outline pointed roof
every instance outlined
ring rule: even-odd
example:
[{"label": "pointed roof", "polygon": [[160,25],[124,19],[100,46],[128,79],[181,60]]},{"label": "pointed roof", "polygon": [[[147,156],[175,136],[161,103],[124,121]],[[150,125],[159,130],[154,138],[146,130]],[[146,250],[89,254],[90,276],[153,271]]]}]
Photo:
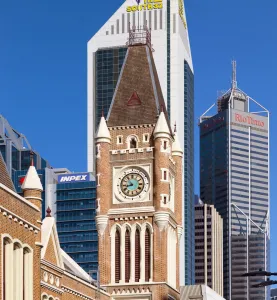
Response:
[{"label": "pointed roof", "polygon": [[180,144],[180,142],[177,134],[175,131],[174,140],[174,141],[172,145],[172,155],[175,156],[183,156],[183,150]]},{"label": "pointed roof", "polygon": [[[118,126],[123,126],[145,124],[156,124],[161,107],[166,107],[164,101],[160,84],[157,73],[152,54],[152,52],[147,45],[136,45],[134,46],[129,46],[121,72],[114,95],[112,103],[108,114],[107,121],[109,127]],[[167,118],[168,120],[167,113],[165,113]]]},{"label": "pointed roof", "polygon": [[111,136],[105,119],[103,115],[100,120],[99,126],[98,129],[96,136],[96,140],[102,142],[110,142],[111,138]]},{"label": "pointed roof", "polygon": [[[41,253],[41,258],[73,274],[78,277],[90,282],[92,281],[92,278],[67,254],[61,249],[58,236],[55,220],[53,217],[47,217],[43,220],[41,229],[42,239],[42,243],[43,247]],[[54,252],[54,257],[53,255]]]},{"label": "pointed roof", "polygon": [[0,154],[0,184],[2,184],[8,188],[15,192],[15,189],[13,183],[6,167],[6,165],[2,156],[1,151]]},{"label": "pointed roof", "polygon": [[36,190],[43,191],[43,188],[39,177],[35,167],[34,166],[30,166],[27,173],[21,188],[22,188],[23,192],[25,190]]},{"label": "pointed roof", "polygon": [[[51,258],[50,262],[56,264],[56,265],[61,268],[65,268],[64,267],[63,261],[60,249],[60,245],[57,231],[55,221],[56,220],[52,217],[47,217],[43,220],[41,230],[41,239],[43,247],[41,253],[41,258],[47,260],[49,260],[49,256]],[[56,254],[54,255],[56,256],[52,257],[52,253]]]},{"label": "pointed roof", "polygon": [[154,136],[157,137],[166,136],[171,135],[171,132],[169,128],[168,123],[165,116],[164,112],[162,111],[159,116],[154,132]]}]

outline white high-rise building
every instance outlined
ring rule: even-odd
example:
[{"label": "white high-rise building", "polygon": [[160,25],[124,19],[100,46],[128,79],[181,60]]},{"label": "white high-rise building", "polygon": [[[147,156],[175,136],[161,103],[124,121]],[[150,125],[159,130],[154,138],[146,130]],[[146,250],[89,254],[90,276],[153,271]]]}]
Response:
[{"label": "white high-rise building", "polygon": [[184,152],[184,248],[181,253],[185,253],[184,260],[181,266],[181,270],[185,270],[185,274],[181,275],[185,284],[194,284],[194,227],[193,223],[194,217],[194,134],[194,76],[188,30],[183,0],[126,0],[113,15],[92,38],[88,43],[87,53],[88,73],[88,162],[88,171],[95,172],[95,156],[94,137],[102,113],[107,116],[120,73],[125,57],[130,28],[146,25],[151,30],[153,50],[153,55],[172,127],[176,122],[178,135]]}]

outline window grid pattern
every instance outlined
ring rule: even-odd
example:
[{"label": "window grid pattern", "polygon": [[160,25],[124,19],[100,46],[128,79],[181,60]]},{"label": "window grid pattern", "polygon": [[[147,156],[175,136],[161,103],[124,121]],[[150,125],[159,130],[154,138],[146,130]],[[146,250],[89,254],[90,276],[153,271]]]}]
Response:
[{"label": "window grid pattern", "polygon": [[118,80],[124,61],[127,51],[127,47],[120,47],[118,48],[108,49],[104,49],[98,50],[95,54],[95,87],[96,85],[95,94],[96,100],[95,104],[96,122],[96,128],[98,128],[98,125],[102,116],[102,110],[106,118],[112,101],[113,96]]},{"label": "window grid pattern", "polygon": [[190,67],[186,60],[184,63],[184,212],[185,228],[184,232],[185,240],[185,285],[193,285],[195,280],[194,271],[194,223],[194,76]]}]

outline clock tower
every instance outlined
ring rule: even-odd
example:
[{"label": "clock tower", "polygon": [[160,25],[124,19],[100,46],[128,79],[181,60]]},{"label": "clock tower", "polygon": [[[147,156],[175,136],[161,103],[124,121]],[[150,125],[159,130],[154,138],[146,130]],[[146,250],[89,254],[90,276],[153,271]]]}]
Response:
[{"label": "clock tower", "polygon": [[183,153],[177,137],[171,129],[152,53],[150,33],[145,29],[130,29],[129,46],[115,92],[107,120],[102,116],[96,137],[97,193],[98,206],[96,219],[99,238],[99,254],[100,284],[108,290],[114,300],[132,299],[143,300],[180,299],[179,290],[179,249],[182,232],[182,157]]}]

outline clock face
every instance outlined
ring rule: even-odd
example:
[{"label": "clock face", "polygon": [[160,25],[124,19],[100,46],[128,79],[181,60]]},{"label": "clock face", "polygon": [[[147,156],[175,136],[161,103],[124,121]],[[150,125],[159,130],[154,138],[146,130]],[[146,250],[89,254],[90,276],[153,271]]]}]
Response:
[{"label": "clock face", "polygon": [[149,181],[147,176],[142,170],[134,168],[132,168],[123,171],[118,178],[118,181],[117,186],[120,197],[123,201],[132,200],[130,201],[139,200],[143,200],[143,199],[145,195],[148,191],[149,185]]},{"label": "clock face", "polygon": [[134,173],[129,173],[122,178],[121,183],[121,190],[125,195],[130,197],[134,196],[138,196],[143,190],[145,185],[143,178],[140,174]]}]

